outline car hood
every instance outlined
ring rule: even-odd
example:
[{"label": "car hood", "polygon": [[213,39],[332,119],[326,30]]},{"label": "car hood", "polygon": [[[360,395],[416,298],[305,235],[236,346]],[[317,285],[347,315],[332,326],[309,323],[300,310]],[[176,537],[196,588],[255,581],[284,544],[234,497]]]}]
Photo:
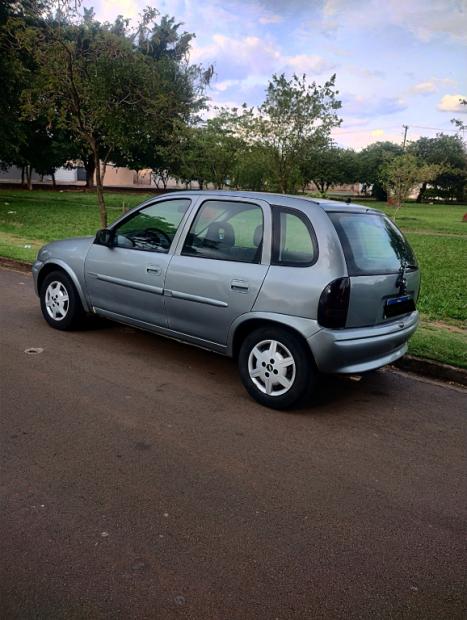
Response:
[{"label": "car hood", "polygon": [[37,259],[44,262],[54,258],[66,259],[72,257],[85,259],[88,250],[95,238],[95,236],[91,236],[87,237],[78,237],[55,241],[48,243],[39,250]]}]

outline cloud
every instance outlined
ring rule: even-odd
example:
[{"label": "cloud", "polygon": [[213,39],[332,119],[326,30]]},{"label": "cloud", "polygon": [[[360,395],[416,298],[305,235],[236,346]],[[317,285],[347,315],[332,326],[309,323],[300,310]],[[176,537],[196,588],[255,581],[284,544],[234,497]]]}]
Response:
[{"label": "cloud", "polygon": [[392,21],[396,24],[407,29],[422,41],[428,42],[435,37],[447,36],[453,39],[467,44],[467,13],[465,0],[412,0],[408,2],[404,0],[389,0],[388,4],[390,8]]},{"label": "cloud", "polygon": [[402,99],[398,97],[380,97],[382,98],[367,97],[360,95],[351,95],[347,94],[342,96],[342,113],[345,117],[350,116],[355,116],[360,118],[381,116],[394,114],[402,111],[407,108],[407,103]]},{"label": "cloud", "polygon": [[467,9],[465,0],[387,0],[383,3],[379,0],[324,0],[322,11],[322,29],[329,34],[341,28],[381,30],[394,26],[407,31],[423,42],[428,42],[437,37],[447,37],[460,42],[467,43]]},{"label": "cloud", "polygon": [[263,75],[269,75],[281,61],[281,53],[274,45],[265,41],[261,38],[254,36],[248,36],[241,38],[230,37],[222,34],[213,34],[211,43],[204,46],[193,45],[189,58],[194,62],[215,63],[216,72],[221,80],[232,79],[240,79],[250,74]]},{"label": "cloud", "polygon": [[264,25],[281,23],[283,21],[283,17],[279,15],[275,14],[269,14],[263,16],[259,18],[258,22]]},{"label": "cloud", "polygon": [[446,94],[442,98],[437,107],[437,109],[443,112],[452,112],[464,114],[467,113],[467,105],[461,103],[462,100],[465,101],[467,100],[467,95],[455,94],[454,95]]},{"label": "cloud", "polygon": [[434,81],[425,81],[414,85],[410,90],[415,94],[427,94],[435,92],[439,89],[437,85]]},{"label": "cloud", "polygon": [[284,57],[286,64],[286,68],[290,67],[295,72],[301,74],[301,73],[312,74],[320,74],[324,72],[329,72],[335,67],[321,56],[301,54],[300,55]]},{"label": "cloud", "polygon": [[457,82],[449,78],[438,78],[434,77],[432,78],[415,84],[409,88],[407,92],[410,94],[421,95],[428,95],[439,91],[442,86],[457,86]]},{"label": "cloud", "polygon": [[256,36],[232,37],[216,32],[211,38],[211,43],[201,47],[195,41],[190,56],[192,62],[208,64],[214,64],[217,76],[221,82],[243,79],[247,76],[261,76],[264,84],[273,73],[285,72],[290,73],[306,73],[310,78],[325,72],[331,72],[333,65],[321,56],[304,54],[294,55],[284,54],[281,48],[276,44],[261,37]]}]

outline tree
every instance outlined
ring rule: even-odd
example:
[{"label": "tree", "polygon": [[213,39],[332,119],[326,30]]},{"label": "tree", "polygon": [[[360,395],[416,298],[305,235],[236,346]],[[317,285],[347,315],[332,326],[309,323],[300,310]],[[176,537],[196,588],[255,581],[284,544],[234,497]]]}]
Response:
[{"label": "tree", "polygon": [[392,197],[396,208],[393,218],[395,222],[397,213],[416,185],[430,179],[435,177],[441,171],[442,167],[436,164],[429,164],[421,163],[412,153],[405,153],[395,157],[383,164],[380,171],[380,180],[388,195]]},{"label": "tree", "polygon": [[196,181],[202,190],[209,181],[211,175],[211,171],[209,166],[207,145],[206,138],[206,133],[203,127],[196,126],[187,128],[181,138],[177,152],[179,156],[174,167],[174,176],[179,179],[188,186],[192,181]]},{"label": "tree", "polygon": [[410,145],[408,151],[416,155],[418,159],[428,164],[437,164],[443,167],[435,178],[429,179],[422,183],[417,199],[418,203],[422,202],[427,194],[427,184],[433,185],[434,193],[442,194],[446,199],[456,197],[462,201],[467,177],[467,155],[465,145],[461,137],[456,135],[439,134],[434,138],[422,137]]},{"label": "tree", "polygon": [[331,187],[339,184],[352,183],[358,180],[359,174],[358,158],[356,153],[351,149],[346,149],[333,146],[328,148],[316,150],[311,149],[307,152],[302,164],[302,175],[305,185],[312,181],[321,193],[324,196]]},{"label": "tree", "polygon": [[387,193],[384,187],[381,183],[380,174],[380,169],[393,158],[404,153],[401,146],[388,141],[379,141],[369,145],[361,151],[358,156],[360,175],[359,181],[363,184],[365,188],[372,187],[372,195],[378,200],[387,200]]},{"label": "tree", "polygon": [[274,189],[274,184],[271,177],[271,153],[267,148],[260,144],[246,145],[245,143],[238,151],[232,178],[232,185],[236,188],[244,189],[254,191],[265,191]]},{"label": "tree", "polygon": [[[87,12],[77,23],[66,20],[61,23],[49,16],[46,30],[36,30],[32,39],[38,71],[33,86],[23,93],[23,111],[30,117],[44,113],[54,125],[67,130],[89,150],[95,164],[96,184],[101,226],[107,226],[107,216],[103,188],[103,180],[106,166],[113,156],[119,155],[130,162],[135,159],[134,146],[154,144],[158,136],[171,130],[175,119],[187,118],[199,102],[199,95],[204,77],[200,69],[186,64],[180,72],[177,67],[177,57],[173,55],[173,45],[157,36],[160,31],[156,10],[147,9],[136,31],[129,31],[127,21],[120,19],[113,24],[102,24],[94,20],[92,13]],[[164,44],[170,53],[164,55]]]},{"label": "tree", "polygon": [[276,180],[279,191],[284,193],[294,191],[300,183],[300,165],[305,147],[313,143],[317,146],[323,146],[328,142],[331,129],[341,123],[336,111],[341,107],[341,103],[337,98],[338,92],[335,87],[335,74],[322,85],[308,82],[305,75],[299,77],[295,75],[289,80],[282,74],[273,76],[267,88],[265,100],[255,113],[245,110],[243,117],[245,132],[249,137],[249,141],[261,145],[270,152],[271,177]]}]

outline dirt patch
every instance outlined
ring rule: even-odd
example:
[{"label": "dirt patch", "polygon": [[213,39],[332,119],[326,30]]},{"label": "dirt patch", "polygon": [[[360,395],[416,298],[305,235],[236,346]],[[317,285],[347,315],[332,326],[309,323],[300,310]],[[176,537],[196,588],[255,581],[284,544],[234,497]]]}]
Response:
[{"label": "dirt patch", "polygon": [[26,261],[22,261],[1,257],[0,258],[0,267],[3,268],[10,269],[30,274],[32,265]]},{"label": "dirt patch", "polygon": [[454,333],[462,334],[467,336],[467,329],[440,321],[422,321],[422,326],[429,328],[440,329]]}]

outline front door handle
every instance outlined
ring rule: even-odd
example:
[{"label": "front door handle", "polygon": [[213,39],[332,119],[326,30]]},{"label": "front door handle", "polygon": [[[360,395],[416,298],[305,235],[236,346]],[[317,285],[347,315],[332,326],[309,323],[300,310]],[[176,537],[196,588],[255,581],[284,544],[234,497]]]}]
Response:
[{"label": "front door handle", "polygon": [[249,285],[247,281],[239,280],[235,279],[233,280],[232,280],[230,284],[231,290],[238,292],[244,293],[248,292],[249,288]]},{"label": "front door handle", "polygon": [[147,273],[150,273],[156,275],[160,275],[162,271],[161,267],[160,267],[156,265],[147,265],[146,270]]}]

